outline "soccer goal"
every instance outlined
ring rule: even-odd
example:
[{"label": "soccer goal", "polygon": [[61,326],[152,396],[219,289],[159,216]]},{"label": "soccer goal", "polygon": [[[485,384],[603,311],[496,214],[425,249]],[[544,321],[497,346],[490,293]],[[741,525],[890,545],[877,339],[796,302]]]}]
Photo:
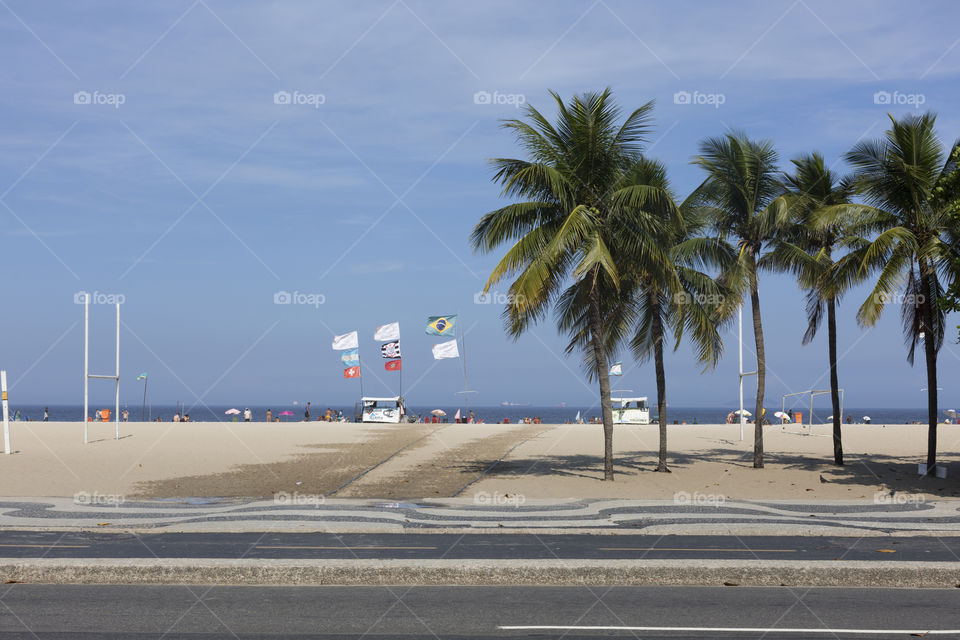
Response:
[{"label": "soccer goal", "polygon": [[[90,423],[89,408],[89,380],[95,379],[115,380],[115,405],[113,415],[115,426],[115,439],[119,440],[119,418],[120,354],[120,304],[116,302],[116,371],[114,375],[89,374],[89,349],[90,293],[77,294],[83,296],[85,325],[84,330],[84,413],[83,417],[84,425],[84,444],[89,443],[89,427]],[[96,416],[102,420],[102,416]]]},{"label": "soccer goal", "polygon": [[[781,413],[786,413],[786,408],[787,398],[798,398],[802,401],[804,396],[808,396],[808,408],[807,421],[806,425],[809,429],[813,424],[813,403],[816,396],[831,394],[831,390],[827,389],[816,390],[812,390],[790,393],[782,395]],[[844,389],[839,389],[840,409],[840,416],[841,422],[843,417],[844,397]]]}]

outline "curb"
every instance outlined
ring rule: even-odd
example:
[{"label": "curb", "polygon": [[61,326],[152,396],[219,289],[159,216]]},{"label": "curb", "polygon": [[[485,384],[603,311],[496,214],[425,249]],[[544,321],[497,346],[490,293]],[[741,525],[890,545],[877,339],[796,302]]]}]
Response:
[{"label": "curb", "polygon": [[142,559],[138,560],[36,559],[0,563],[0,580],[7,582],[62,584],[184,584],[330,586],[389,585],[429,586],[433,585],[486,586],[634,586],[645,585],[875,587],[926,588],[952,588],[960,586],[960,562],[942,563],[854,561],[748,561],[726,560],[700,561],[586,560],[525,561],[521,560],[352,560],[334,560]]}]

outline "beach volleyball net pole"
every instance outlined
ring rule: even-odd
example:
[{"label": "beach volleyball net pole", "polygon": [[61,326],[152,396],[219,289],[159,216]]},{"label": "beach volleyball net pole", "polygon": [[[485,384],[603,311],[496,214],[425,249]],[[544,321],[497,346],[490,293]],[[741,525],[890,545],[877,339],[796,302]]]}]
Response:
[{"label": "beach volleyball net pole", "polygon": [[89,374],[89,314],[90,294],[86,293],[84,300],[84,316],[85,320],[84,337],[84,412],[83,416],[84,426],[84,444],[89,443],[89,379],[106,379],[115,381],[115,406],[114,411],[115,433],[115,439],[119,440],[119,396],[120,374],[120,302],[116,303],[116,375]]}]

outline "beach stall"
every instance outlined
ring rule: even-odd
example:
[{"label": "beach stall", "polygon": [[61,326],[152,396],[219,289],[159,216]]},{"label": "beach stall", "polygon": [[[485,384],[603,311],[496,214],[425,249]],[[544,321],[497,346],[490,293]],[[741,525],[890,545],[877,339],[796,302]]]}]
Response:
[{"label": "beach stall", "polygon": [[362,397],[362,422],[367,423],[392,423],[397,424],[401,422],[405,415],[405,410],[403,398],[399,396],[393,397]]},{"label": "beach stall", "polygon": [[618,397],[611,399],[612,404],[613,424],[650,424],[650,414],[648,401],[648,397]]}]

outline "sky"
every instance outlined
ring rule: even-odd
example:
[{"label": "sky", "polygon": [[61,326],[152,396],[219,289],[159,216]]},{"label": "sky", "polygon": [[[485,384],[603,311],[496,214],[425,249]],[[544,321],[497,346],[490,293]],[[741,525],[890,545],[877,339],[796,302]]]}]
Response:
[{"label": "sky", "polygon": [[[524,103],[553,114],[549,89],[564,96],[611,87],[624,111],[655,100],[655,127],[645,153],[666,162],[675,191],[688,194],[704,176],[691,162],[700,140],[733,128],[774,141],[784,169],[796,155],[819,149],[836,170],[847,170],[841,156],[858,140],[882,136],[890,114],[935,110],[945,144],[960,136],[960,7],[953,1],[823,1],[639,2],[620,0],[540,2],[228,2],[221,0],[74,3],[1,0],[0,10],[0,232],[0,368],[7,370],[13,402],[73,405],[82,402],[83,306],[75,303],[78,292],[91,292],[91,373],[114,372],[115,301],[121,301],[121,402],[140,403],[140,372],[148,372],[153,404],[352,404],[360,395],[360,381],[345,379],[331,337],[358,329],[366,395],[396,394],[400,374],[385,371],[373,333],[377,325],[400,322],[404,394],[412,405],[458,406],[464,386],[462,360],[432,360],[426,316],[459,313],[473,404],[591,405],[599,397],[549,318],[516,341],[505,335],[496,299],[507,285],[494,286],[493,302],[476,298],[501,253],[473,254],[468,236],[481,215],[504,204],[486,160],[521,154],[501,120],[521,116]],[[917,407],[925,405],[925,369],[908,366],[896,307],[871,329],[858,328],[854,313],[868,293],[862,286],[845,297],[839,314],[840,380],[850,407]],[[826,334],[803,347],[804,297],[790,276],[763,275],[760,288],[767,349],[767,406],[778,406],[781,394],[828,386]],[[736,324],[725,333],[725,355],[717,368],[704,373],[686,344],[667,356],[668,403],[678,406],[735,406],[737,397]],[[960,349],[951,333],[940,357],[941,406],[960,403],[956,388]],[[623,387],[654,398],[653,367],[624,356]],[[92,381],[92,403],[111,401],[112,383]],[[750,326],[744,340],[745,369],[754,368]]]}]

